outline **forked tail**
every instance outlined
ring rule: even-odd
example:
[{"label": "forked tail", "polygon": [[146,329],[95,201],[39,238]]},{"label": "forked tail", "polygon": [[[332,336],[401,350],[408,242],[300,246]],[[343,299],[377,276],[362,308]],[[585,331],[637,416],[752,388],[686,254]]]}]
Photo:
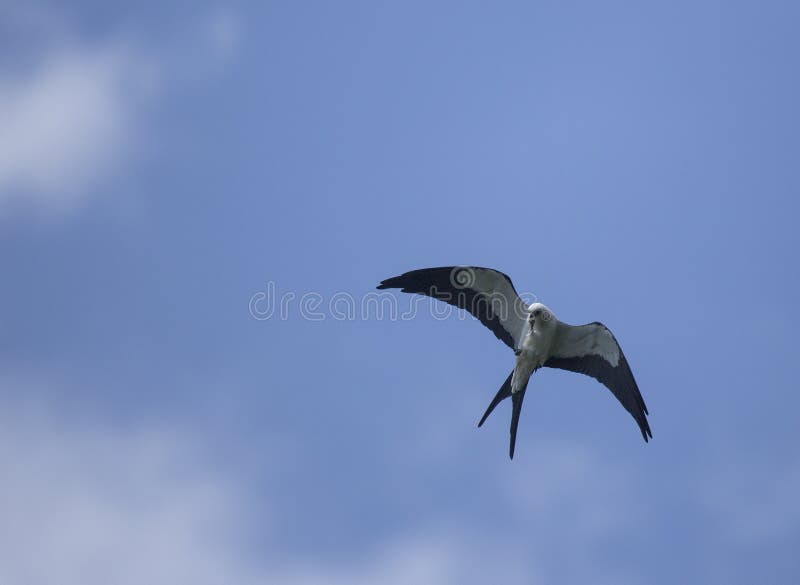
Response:
[{"label": "forked tail", "polygon": [[491,402],[477,426],[480,428],[485,421],[498,404],[511,395],[511,382],[513,374],[513,369]]},{"label": "forked tail", "polygon": [[509,455],[512,460],[514,455],[518,423],[522,405],[527,386],[527,381],[521,390],[512,394],[511,385],[513,373],[513,369],[491,402],[478,424],[478,428],[482,425],[498,404],[508,397],[512,397],[512,416],[510,430],[510,446]]},{"label": "forked tail", "polygon": [[512,394],[512,416],[510,430],[510,446],[509,453],[510,459],[513,459],[514,454],[518,423],[523,401],[527,386],[527,382],[524,387],[517,392]]}]

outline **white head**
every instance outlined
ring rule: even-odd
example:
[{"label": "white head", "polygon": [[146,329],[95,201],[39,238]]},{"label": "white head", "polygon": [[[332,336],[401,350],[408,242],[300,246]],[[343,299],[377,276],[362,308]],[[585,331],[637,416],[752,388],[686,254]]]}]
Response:
[{"label": "white head", "polygon": [[554,326],[557,322],[556,317],[548,307],[541,303],[536,302],[530,305],[528,308],[529,315],[528,320],[532,327],[535,325],[537,329],[547,327]]}]

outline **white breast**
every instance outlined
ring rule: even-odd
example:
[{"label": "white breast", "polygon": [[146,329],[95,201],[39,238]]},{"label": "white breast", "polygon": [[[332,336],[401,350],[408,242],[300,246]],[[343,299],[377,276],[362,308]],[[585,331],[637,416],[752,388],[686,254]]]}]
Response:
[{"label": "white breast", "polygon": [[534,362],[534,367],[541,367],[549,356],[555,336],[555,329],[549,326],[541,327],[537,325],[531,330],[530,328],[523,341],[521,349],[526,355],[528,359]]}]

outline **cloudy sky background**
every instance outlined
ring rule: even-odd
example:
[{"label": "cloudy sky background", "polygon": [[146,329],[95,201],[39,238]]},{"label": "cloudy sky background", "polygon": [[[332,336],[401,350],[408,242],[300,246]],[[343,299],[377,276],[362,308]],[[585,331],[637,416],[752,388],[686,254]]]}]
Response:
[{"label": "cloudy sky background", "polygon": [[[702,2],[620,2],[404,2],[145,4],[3,2],[0,6],[0,257],[0,583],[91,585],[155,583],[331,584],[608,583],[795,583],[800,572],[800,460],[794,324],[800,288],[797,265],[800,134],[797,23],[800,9],[791,2]],[[498,267],[567,322],[604,321],[625,348],[650,410],[654,440],[645,445],[628,414],[593,380],[558,371],[537,372],[523,412],[515,461],[507,460],[509,407],[501,406],[480,431],[475,424],[513,364],[507,348],[469,319],[433,315],[431,304],[396,298],[400,312],[416,307],[415,319],[380,319],[359,304],[381,279],[414,268],[459,263]],[[253,318],[252,299],[265,311],[266,297],[286,299],[286,317]],[[355,318],[336,319],[336,298],[356,299]],[[322,299],[311,320],[303,299]]]}]

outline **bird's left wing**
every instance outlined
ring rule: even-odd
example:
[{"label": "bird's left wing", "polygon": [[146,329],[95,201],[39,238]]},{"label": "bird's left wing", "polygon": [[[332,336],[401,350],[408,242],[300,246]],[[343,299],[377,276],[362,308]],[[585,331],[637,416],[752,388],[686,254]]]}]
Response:
[{"label": "bird's left wing", "polygon": [[402,292],[422,294],[437,299],[466,310],[478,319],[496,335],[495,336],[514,350],[518,345],[527,321],[527,306],[518,295],[509,277],[501,272],[486,268],[462,266],[452,266],[416,270],[382,281],[377,289],[400,288]]},{"label": "bird's left wing", "polygon": [[610,330],[601,323],[596,322],[586,325],[574,326],[559,322],[557,337],[549,359],[545,362],[544,366],[585,374],[596,379],[607,387],[637,422],[645,441],[652,435],[646,416],[648,411],[628,363],[618,343]]}]

